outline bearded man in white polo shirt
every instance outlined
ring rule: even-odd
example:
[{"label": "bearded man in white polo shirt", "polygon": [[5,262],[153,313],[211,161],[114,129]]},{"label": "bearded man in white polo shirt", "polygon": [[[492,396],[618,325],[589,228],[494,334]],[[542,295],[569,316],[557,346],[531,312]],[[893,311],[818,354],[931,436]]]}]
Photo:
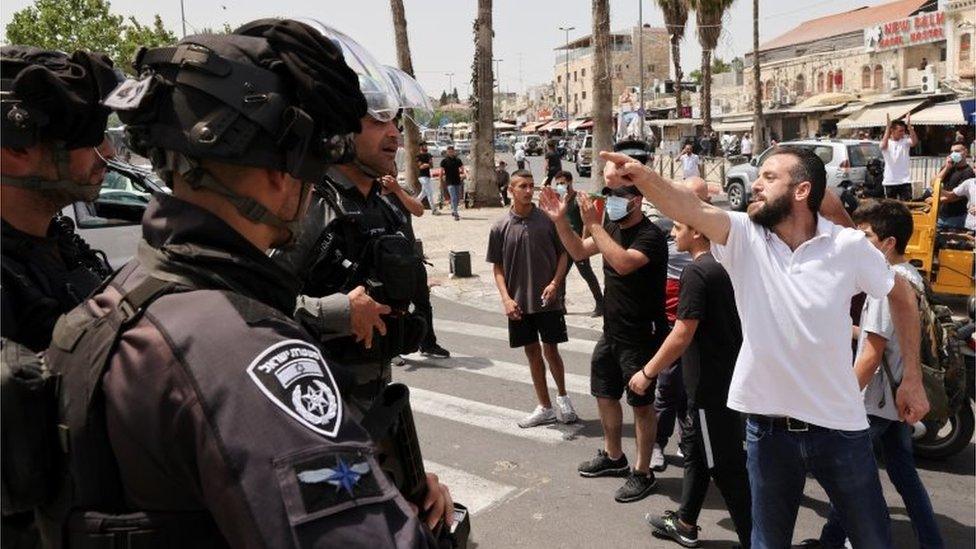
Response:
[{"label": "bearded man in white polo shirt", "polygon": [[735,367],[727,406],[748,415],[747,446],[753,517],[752,548],[789,547],[807,472],[817,479],[842,517],[843,525],[854,547],[891,547],[890,522],[872,450],[867,421],[857,381],[852,369],[850,298],[861,291],[877,298],[887,297],[901,348],[905,350],[905,377],[895,398],[901,419],[915,423],[928,411],[918,358],[918,313],[914,292],[904,280],[893,275],[884,258],[859,231],[834,224],[821,214],[838,210],[839,199],[827,191],[823,162],[809,150],[783,147],[767,156],[751,191],[755,200],[747,213],[730,213],[700,201],[693,193],[623,155],[603,152],[607,186],[635,185],[665,216],[694,227],[712,241],[712,254],[727,269],[732,281],[743,330],[743,343]]}]

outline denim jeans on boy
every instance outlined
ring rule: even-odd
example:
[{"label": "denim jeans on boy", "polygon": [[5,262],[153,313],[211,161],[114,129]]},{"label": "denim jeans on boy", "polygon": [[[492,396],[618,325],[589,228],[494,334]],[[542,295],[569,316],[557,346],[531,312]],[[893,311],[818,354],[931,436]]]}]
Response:
[{"label": "denim jeans on boy", "polygon": [[[911,436],[911,429],[906,423],[869,415],[871,438],[880,442],[886,470],[890,480],[902,497],[920,548],[925,549],[945,547],[938,528],[929,496],[919,477],[915,466]],[[821,535],[821,544],[827,548],[843,547],[846,534],[838,514],[832,507],[828,522],[824,525]]]},{"label": "denim jeans on boy", "polygon": [[872,449],[870,429],[859,431],[842,431],[810,426],[808,431],[794,432],[780,426],[773,426],[769,420],[752,416],[746,421],[747,465],[751,487],[753,520],[752,549],[779,549],[790,547],[807,473],[811,474],[825,490],[855,548],[891,548],[890,518],[884,498]]},{"label": "denim jeans on boy", "polygon": [[447,186],[450,197],[451,210],[453,215],[456,216],[458,215],[458,208],[459,202],[461,198],[463,186],[461,185],[451,185],[447,185]]},{"label": "denim jeans on boy", "polygon": [[426,197],[432,211],[436,211],[438,209],[437,205],[438,201],[436,198],[436,182],[435,184],[429,176],[420,176],[418,179],[420,184],[421,190],[420,194],[417,196],[417,200],[422,201],[424,197]]}]

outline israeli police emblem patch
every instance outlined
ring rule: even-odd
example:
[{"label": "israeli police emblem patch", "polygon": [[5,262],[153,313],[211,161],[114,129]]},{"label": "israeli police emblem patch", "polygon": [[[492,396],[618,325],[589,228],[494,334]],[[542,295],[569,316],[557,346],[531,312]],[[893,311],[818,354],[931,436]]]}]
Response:
[{"label": "israeli police emblem patch", "polygon": [[317,433],[332,438],[336,436],[342,420],[342,400],[333,376],[319,350],[312,344],[299,340],[286,340],[267,348],[247,367],[247,372],[258,387],[273,403],[306,427]]}]

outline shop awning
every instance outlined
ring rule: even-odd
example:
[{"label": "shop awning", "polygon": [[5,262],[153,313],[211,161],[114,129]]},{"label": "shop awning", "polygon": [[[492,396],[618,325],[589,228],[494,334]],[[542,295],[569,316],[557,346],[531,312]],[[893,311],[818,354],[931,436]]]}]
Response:
[{"label": "shop awning", "polygon": [[962,125],[966,124],[962,109],[958,100],[948,102],[940,103],[928,107],[912,114],[911,121],[913,125]]},{"label": "shop awning", "polygon": [[712,124],[712,129],[721,132],[730,132],[751,131],[753,128],[753,124],[752,119],[748,121],[743,121],[717,122]]},{"label": "shop awning", "polygon": [[569,127],[569,131],[574,131],[580,128],[580,127],[591,119],[587,118],[580,118],[574,120],[570,122]]},{"label": "shop awning", "polygon": [[536,131],[540,127],[548,123],[550,121],[546,120],[547,121],[540,121],[530,122],[526,124],[522,127],[520,131],[524,133],[532,133]]},{"label": "shop awning", "polygon": [[683,118],[679,119],[664,119],[648,120],[647,123],[653,126],[660,126],[664,127],[673,126],[693,126],[702,124],[702,119],[696,119]]},{"label": "shop awning", "polygon": [[516,128],[515,124],[511,124],[503,121],[494,121],[494,130],[512,130]]},{"label": "shop awning", "polygon": [[857,112],[840,121],[837,125],[838,129],[856,129],[861,128],[884,127],[888,118],[895,120],[903,117],[925,103],[928,99],[918,99],[914,100],[894,103],[889,102],[869,105]]},{"label": "shop awning", "polygon": [[551,131],[556,130],[565,130],[567,126],[567,122],[564,120],[553,120],[542,126],[536,129],[536,131],[541,132]]},{"label": "shop awning", "polygon": [[587,120],[579,124],[576,129],[582,129],[580,130],[588,129],[592,128],[594,125],[594,123],[592,119],[587,119]]}]

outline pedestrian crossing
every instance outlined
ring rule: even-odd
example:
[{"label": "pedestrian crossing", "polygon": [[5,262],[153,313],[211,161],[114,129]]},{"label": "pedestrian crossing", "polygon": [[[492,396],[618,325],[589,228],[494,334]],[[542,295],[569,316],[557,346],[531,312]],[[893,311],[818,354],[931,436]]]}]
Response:
[{"label": "pedestrian crossing", "polygon": [[[405,366],[394,371],[394,380],[409,385],[411,409],[417,417],[418,430],[427,444],[440,445],[439,433],[422,429],[427,425],[447,425],[442,422],[463,426],[478,443],[465,445],[465,451],[479,447],[491,448],[498,441],[510,444],[551,448],[574,439],[583,428],[583,423],[566,425],[560,423],[522,430],[517,424],[532,409],[526,405],[533,401],[531,374],[523,356],[520,362],[456,352],[462,350],[473,351],[448,344],[453,352],[448,359],[427,358],[417,353],[405,356]],[[427,471],[437,474],[441,482],[449,486],[454,500],[467,506],[470,514],[475,515],[502,504],[529,489],[515,481],[502,479],[490,467],[479,470],[460,454],[450,454],[447,462],[424,460]],[[498,354],[505,355],[508,348],[507,328],[477,323],[436,318],[435,325],[438,336],[448,341],[480,342],[475,348],[500,350]],[[595,339],[573,338],[558,347],[566,362],[572,361],[577,372],[584,371],[588,374],[565,372],[566,390],[577,403],[590,397],[590,382],[587,365],[596,343]],[[494,394],[511,395],[513,383],[518,387],[519,401],[525,404],[508,408],[490,397]],[[550,393],[556,392],[549,376]],[[478,353],[496,355],[492,350]],[[507,356],[520,356],[520,350]]]}]

